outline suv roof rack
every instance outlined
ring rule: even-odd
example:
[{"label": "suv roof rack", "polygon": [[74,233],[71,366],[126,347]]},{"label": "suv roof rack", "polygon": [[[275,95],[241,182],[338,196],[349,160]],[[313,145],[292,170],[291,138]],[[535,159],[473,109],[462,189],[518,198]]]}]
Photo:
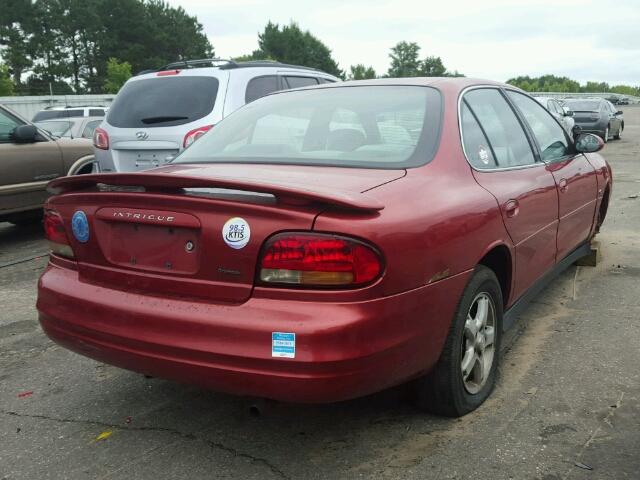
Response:
[{"label": "suv roof rack", "polygon": [[221,69],[242,68],[267,67],[272,67],[293,68],[307,70],[311,71],[322,72],[321,70],[315,68],[297,65],[282,63],[277,61],[269,60],[251,60],[253,61],[233,62],[233,65],[226,65],[220,66]]},{"label": "suv roof rack", "polygon": [[181,61],[173,62],[164,66],[157,70],[185,69],[193,68],[214,67],[220,67],[226,65],[234,65],[237,63],[230,59],[212,58],[209,59],[205,59],[185,60]]},{"label": "suv roof rack", "polygon": [[269,67],[293,68],[319,72],[323,71],[310,67],[283,63],[271,60],[260,60],[237,62],[231,59],[213,58],[201,59],[177,61],[168,64],[158,69],[143,70],[137,74],[140,75],[159,71],[177,69],[187,69],[200,68],[215,67],[223,70],[241,68]]}]

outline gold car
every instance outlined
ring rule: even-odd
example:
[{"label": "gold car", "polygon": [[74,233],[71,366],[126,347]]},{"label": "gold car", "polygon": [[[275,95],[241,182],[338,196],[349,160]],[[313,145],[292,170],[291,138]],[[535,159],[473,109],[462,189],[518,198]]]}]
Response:
[{"label": "gold car", "polygon": [[41,216],[43,203],[48,196],[46,185],[52,179],[63,176],[91,173],[95,165],[91,139],[66,139],[53,136],[30,123],[0,104],[0,222],[7,221],[16,224],[21,224],[37,221]]}]

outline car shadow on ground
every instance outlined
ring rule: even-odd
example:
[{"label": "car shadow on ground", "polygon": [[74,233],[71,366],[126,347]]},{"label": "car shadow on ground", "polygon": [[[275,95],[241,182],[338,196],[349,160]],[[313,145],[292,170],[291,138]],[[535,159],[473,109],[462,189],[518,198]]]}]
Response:
[{"label": "car shadow on ground", "polygon": [[0,222],[0,265],[24,258],[41,255],[47,252],[42,223],[41,221],[34,221],[34,222],[23,226],[19,226],[4,222]]}]

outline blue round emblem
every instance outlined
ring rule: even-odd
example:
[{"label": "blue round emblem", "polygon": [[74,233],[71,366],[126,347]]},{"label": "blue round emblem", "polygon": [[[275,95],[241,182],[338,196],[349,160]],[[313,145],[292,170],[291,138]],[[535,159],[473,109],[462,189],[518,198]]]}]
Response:
[{"label": "blue round emblem", "polygon": [[76,211],[72,218],[72,230],[75,237],[78,241],[82,243],[86,243],[89,239],[89,225],[88,220],[86,214],[82,211]]}]

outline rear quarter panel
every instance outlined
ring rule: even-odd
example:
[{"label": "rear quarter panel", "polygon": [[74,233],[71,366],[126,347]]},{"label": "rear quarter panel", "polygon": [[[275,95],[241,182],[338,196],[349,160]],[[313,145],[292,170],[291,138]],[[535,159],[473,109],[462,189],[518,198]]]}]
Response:
[{"label": "rear quarter panel", "polygon": [[[420,287],[473,269],[486,252],[498,244],[509,245],[508,240],[495,198],[477,184],[469,171],[442,175],[434,164],[418,169],[410,170],[406,177],[377,188],[370,193],[383,201],[385,208],[378,213],[364,217],[352,213],[328,210],[321,214],[315,222],[314,230],[347,233],[367,240],[380,248],[384,255],[386,266],[384,276],[376,290],[377,295],[386,296]],[[453,300],[459,297],[460,292],[451,292]]]},{"label": "rear quarter panel", "polygon": [[77,138],[75,139],[60,139],[56,140],[62,153],[63,165],[63,170],[62,175],[67,175],[67,174],[76,161],[86,156],[94,154],[93,150],[92,141],[88,139]]}]

